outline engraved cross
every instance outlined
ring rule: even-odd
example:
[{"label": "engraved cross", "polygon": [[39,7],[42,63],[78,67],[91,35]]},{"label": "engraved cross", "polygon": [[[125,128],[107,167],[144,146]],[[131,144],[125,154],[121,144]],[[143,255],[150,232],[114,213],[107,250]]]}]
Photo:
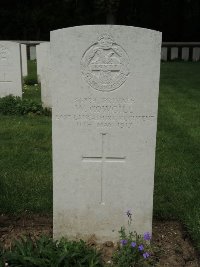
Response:
[{"label": "engraved cross", "polygon": [[105,163],[121,163],[125,162],[126,157],[112,156],[106,156],[105,153],[105,139],[106,135],[105,133],[101,133],[102,140],[101,145],[101,156],[82,156],[82,161],[85,162],[94,163],[99,162],[101,165],[101,171],[100,175],[101,179],[101,194],[100,199],[101,199],[100,203],[103,205],[105,204],[103,201],[103,189],[104,171],[104,167]]}]

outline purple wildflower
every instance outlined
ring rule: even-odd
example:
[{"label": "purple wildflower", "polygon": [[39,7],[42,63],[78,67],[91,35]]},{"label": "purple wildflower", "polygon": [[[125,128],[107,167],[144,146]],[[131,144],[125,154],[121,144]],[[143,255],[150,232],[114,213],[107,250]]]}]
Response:
[{"label": "purple wildflower", "polygon": [[151,234],[149,232],[145,232],[144,235],[144,240],[147,240],[145,241],[150,240],[151,240]]},{"label": "purple wildflower", "polygon": [[126,245],[128,241],[126,240],[122,240],[120,241],[122,245]]},{"label": "purple wildflower", "polygon": [[149,232],[145,232],[147,233],[144,233],[144,240],[151,240],[151,234]]},{"label": "purple wildflower", "polygon": [[131,242],[131,245],[133,248],[136,247],[136,242]]},{"label": "purple wildflower", "polygon": [[151,255],[147,252],[146,252],[142,254],[144,255],[143,256],[145,259],[149,257]]},{"label": "purple wildflower", "polygon": [[144,246],[141,244],[141,246],[140,244],[138,248],[139,250],[140,251],[144,250]]}]

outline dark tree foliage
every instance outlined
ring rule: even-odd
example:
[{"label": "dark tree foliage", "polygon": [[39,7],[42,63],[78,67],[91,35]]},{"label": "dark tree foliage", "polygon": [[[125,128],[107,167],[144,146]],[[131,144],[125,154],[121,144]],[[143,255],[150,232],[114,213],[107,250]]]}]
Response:
[{"label": "dark tree foliage", "polygon": [[0,11],[0,40],[49,40],[50,31],[61,28],[79,25],[90,24],[114,24],[129,25],[148,28],[158,30],[163,32],[163,41],[200,41],[200,0],[0,0],[1,4]]}]

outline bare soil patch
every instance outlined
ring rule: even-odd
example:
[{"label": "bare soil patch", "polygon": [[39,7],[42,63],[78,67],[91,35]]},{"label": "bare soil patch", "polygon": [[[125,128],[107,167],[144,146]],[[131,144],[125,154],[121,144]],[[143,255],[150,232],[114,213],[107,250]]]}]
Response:
[{"label": "bare soil patch", "polygon": [[[200,261],[197,252],[193,246],[186,232],[183,228],[179,222],[169,221],[154,221],[153,226],[153,243],[157,246],[161,248],[161,254],[158,265],[160,267],[200,267]],[[19,216],[10,216],[0,215],[0,242],[6,247],[10,247],[13,240],[19,238],[24,235],[28,235],[32,237],[38,237],[43,234],[52,236],[52,217],[48,216],[31,215]],[[112,254],[116,247],[114,245],[110,240],[100,246],[102,253],[104,262],[107,262],[111,260]],[[95,236],[88,240],[88,244],[92,246],[96,246]]]}]

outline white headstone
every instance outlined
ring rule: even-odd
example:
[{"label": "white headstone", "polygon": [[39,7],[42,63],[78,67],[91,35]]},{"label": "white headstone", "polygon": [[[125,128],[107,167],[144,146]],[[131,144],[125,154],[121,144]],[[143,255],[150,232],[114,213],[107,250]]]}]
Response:
[{"label": "white headstone", "polygon": [[37,77],[38,83],[41,83],[41,71],[43,56],[41,52],[42,52],[40,48],[40,44],[36,46],[37,62]]},{"label": "white headstone", "polygon": [[178,48],[176,47],[172,47],[171,50],[171,60],[177,59],[178,57]]},{"label": "white headstone", "polygon": [[0,41],[0,97],[3,97],[11,94],[15,96],[22,96],[22,80],[20,50],[20,44],[14,42],[6,41]]},{"label": "white headstone", "polygon": [[42,43],[36,47],[37,51],[37,67],[38,79],[41,84],[41,95],[42,103],[44,107],[52,107],[52,103],[50,86],[49,82],[50,76],[49,72],[50,70],[50,44],[49,42],[45,42],[43,43]]},{"label": "white headstone", "polygon": [[200,47],[194,47],[193,50],[193,61],[199,61],[200,59]]},{"label": "white headstone", "polygon": [[86,238],[94,233],[99,241],[111,240],[115,241],[119,238],[118,231],[122,225],[127,226],[127,218],[124,212],[130,208],[133,213],[133,229],[140,233],[152,230],[153,192],[158,100],[161,46],[161,33],[147,29],[124,26],[110,25],[82,26],[58,30],[51,32],[52,79],[53,109],[53,152],[54,228],[54,237],[58,238],[62,236]]},{"label": "white headstone", "polygon": [[163,61],[167,61],[167,52],[168,48],[166,47],[162,47],[161,52],[161,58]]},{"label": "white headstone", "polygon": [[182,60],[188,61],[189,59],[189,48],[187,47],[183,47],[182,50]]},{"label": "white headstone", "polygon": [[30,60],[35,60],[37,58],[36,55],[36,47],[37,46],[34,45],[30,46]]},{"label": "white headstone", "polygon": [[20,47],[21,45],[21,52],[22,68],[22,74],[23,76],[27,76],[28,75],[27,60],[27,48],[25,44],[21,44]]}]

